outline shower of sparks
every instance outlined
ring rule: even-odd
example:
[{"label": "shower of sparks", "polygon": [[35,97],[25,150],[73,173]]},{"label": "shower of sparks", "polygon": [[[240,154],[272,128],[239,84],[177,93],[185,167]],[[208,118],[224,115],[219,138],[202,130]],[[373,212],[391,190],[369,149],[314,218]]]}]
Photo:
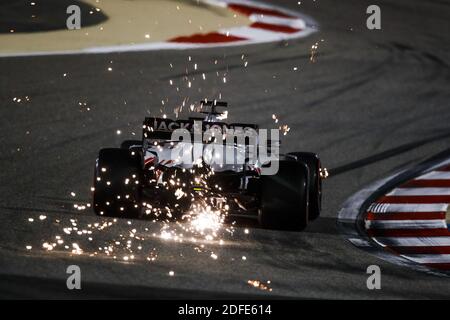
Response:
[{"label": "shower of sparks", "polygon": [[320,42],[317,42],[311,46],[311,50],[310,61],[313,63],[315,63],[317,58],[317,54],[319,45],[319,43],[324,41],[324,39],[321,39]]},{"label": "shower of sparks", "polygon": [[219,211],[214,211],[209,207],[205,208],[197,208],[190,212],[190,224],[193,229],[201,234],[207,234],[211,235],[216,236],[217,232],[221,227],[223,223],[224,219],[224,215]]},{"label": "shower of sparks", "polygon": [[327,168],[323,167],[319,169],[319,173],[321,178],[323,179],[327,179],[329,177],[329,173]]},{"label": "shower of sparks", "polygon": [[[290,131],[290,127],[286,124],[282,125],[280,125],[278,129],[282,132],[283,135],[288,135],[286,134]],[[276,124],[280,121],[279,120],[277,116],[278,115],[273,114],[272,116],[272,120],[273,118],[275,124]]]},{"label": "shower of sparks", "polygon": [[[215,202],[221,190],[219,186],[215,186],[218,191],[213,196],[202,190],[199,197],[193,195],[189,183],[185,186],[175,177],[171,177],[161,186],[170,190],[179,201],[185,199],[192,200],[189,210],[181,216],[176,216],[174,208],[160,207],[152,203],[142,203],[146,223],[142,224],[127,220],[98,217],[97,222],[86,222],[73,217],[54,220],[43,215],[28,218],[31,227],[51,224],[57,228],[52,235],[38,243],[23,243],[24,248],[29,251],[37,251],[56,254],[78,255],[111,259],[123,264],[131,264],[142,261],[153,264],[158,263],[167,243],[183,243],[183,249],[188,243],[193,251],[207,259],[226,261],[221,253],[228,245],[226,238],[235,232],[234,223],[225,223],[229,214],[228,200],[232,203],[233,199],[224,199],[220,205]],[[183,112],[193,112],[204,111],[200,105],[191,100],[189,96],[179,96],[184,89],[192,88],[201,92],[206,76],[202,69],[207,66],[194,63],[195,57],[188,56],[186,64],[183,68],[183,77],[168,80],[165,84],[181,99],[177,100],[162,96],[160,108],[161,116],[165,119],[172,110],[177,118]],[[208,72],[208,82],[216,77],[216,81],[224,86],[233,79],[227,71]],[[208,169],[193,182],[209,191],[208,177],[215,173]],[[248,284],[258,289],[272,291],[269,287],[270,281],[264,283],[257,280],[248,280]],[[72,211],[84,211],[91,207],[91,203],[73,203]],[[246,261],[248,257],[239,255],[232,258],[231,261]],[[242,54],[241,59],[244,67],[248,66],[248,57]],[[286,125],[281,125],[280,129],[285,134],[291,129]],[[161,272],[171,277],[175,276],[175,270]],[[17,97],[13,99],[17,103],[30,99]],[[228,111],[219,116],[219,120],[227,119]],[[279,119],[274,113],[272,118],[279,127]],[[213,65],[222,65],[222,60],[213,60]],[[251,232],[246,227],[242,232],[247,235]],[[106,70],[112,71],[112,60]],[[221,99],[223,95],[218,91],[216,98]],[[116,135],[122,135],[122,130],[115,130]],[[185,251],[179,255],[181,259],[187,255]],[[133,183],[131,177],[123,183]],[[107,172],[108,168],[100,168],[101,172]],[[74,192],[70,192],[72,198],[78,195]],[[169,67],[173,70],[176,66],[170,63]],[[150,38],[150,34],[144,34],[145,38]],[[84,101],[80,106],[87,106]],[[96,190],[91,186],[91,192]]]},{"label": "shower of sparks", "polygon": [[248,280],[247,283],[251,286],[259,289],[264,291],[268,291],[271,292],[272,290],[272,288],[270,288],[271,281],[270,280],[265,282],[265,283],[261,281],[257,280]]},{"label": "shower of sparks", "polygon": [[224,111],[222,114],[217,116],[217,119],[221,121],[227,119],[228,117],[228,111]]},{"label": "shower of sparks", "polygon": [[[187,241],[195,245],[194,250],[200,253],[208,253],[213,260],[218,259],[219,254],[208,250],[205,244],[212,243],[223,245],[222,236],[224,232],[232,235],[234,231],[233,225],[225,225],[224,221],[229,207],[225,205],[218,207],[207,204],[205,196],[202,201],[194,202],[189,212],[182,216],[180,220],[172,224],[169,220],[172,216],[172,211],[169,207],[161,208],[153,207],[149,204],[144,205],[154,218],[158,218],[161,222],[161,230],[159,234],[151,233],[148,228],[139,231],[130,220],[126,221],[129,230],[121,233],[118,236],[108,230],[120,221],[124,224],[123,220],[111,219],[100,222],[83,224],[75,218],[70,218],[67,222],[55,221],[62,232],[41,244],[41,248],[47,252],[66,252],[72,255],[102,256],[132,264],[134,260],[145,261],[152,263],[158,259],[158,250],[154,248],[150,250],[144,248],[149,239],[156,237],[164,241],[181,242]],[[174,179],[173,186],[176,194],[181,197],[186,196],[184,192]],[[74,208],[78,210],[84,210],[92,205],[88,204],[74,204]],[[99,246],[97,240],[96,247],[92,241],[97,238],[102,239]],[[198,179],[197,183],[206,183],[203,178]],[[40,215],[39,220],[45,220],[46,216]],[[27,221],[35,221],[31,216]],[[29,251],[32,247],[25,246]],[[114,234],[110,237],[105,235]],[[104,234],[98,237],[100,233]]]},{"label": "shower of sparks", "polygon": [[278,119],[276,115],[274,114],[273,113],[272,118],[276,124],[277,123],[278,123],[279,120]]},{"label": "shower of sparks", "polygon": [[283,125],[279,127],[279,129],[283,134],[284,135],[288,135],[286,134],[290,131],[290,127],[287,125]]},{"label": "shower of sparks", "polygon": [[29,96],[24,96],[26,97],[15,97],[11,100],[13,100],[13,102],[18,103],[25,102],[29,102],[30,100]]}]

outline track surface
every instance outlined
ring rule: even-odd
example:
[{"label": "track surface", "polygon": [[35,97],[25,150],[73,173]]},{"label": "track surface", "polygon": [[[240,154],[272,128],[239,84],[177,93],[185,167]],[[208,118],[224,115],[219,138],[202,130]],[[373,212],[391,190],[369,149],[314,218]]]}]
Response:
[{"label": "track surface", "polygon": [[[0,207],[0,296],[13,297],[246,297],[260,294],[301,298],[447,298],[450,294],[449,280],[390,264],[355,248],[340,235],[336,227],[336,215],[344,200],[364,185],[406,165],[410,165],[447,148],[450,137],[449,85],[450,73],[449,4],[443,1],[378,1],[382,11],[382,31],[368,31],[365,27],[367,1],[321,1],[312,2],[281,1],[282,5],[309,15],[320,23],[320,31],[305,39],[287,43],[204,50],[0,59],[1,138]],[[80,225],[98,221],[92,212],[73,210],[73,203],[88,202],[94,160],[100,147],[119,145],[120,141],[140,132],[141,121],[146,114],[158,114],[163,99],[169,98],[168,106],[188,96],[192,102],[204,97],[216,97],[219,93],[231,103],[230,120],[251,121],[270,127],[273,113],[292,128],[283,143],[284,151],[307,150],[318,152],[333,175],[325,185],[323,216],[301,233],[288,233],[251,228],[248,236],[238,227],[234,237],[226,237],[225,246],[209,245],[220,256],[217,261],[194,251],[191,244],[180,244],[154,239],[144,243],[145,249],[158,248],[159,258],[153,263],[138,259],[131,264],[110,259],[41,251],[42,242],[62,233],[54,221],[76,218]],[[82,291],[72,292],[65,289],[65,268],[72,263],[82,268]],[[382,272],[382,291],[369,291],[366,287],[366,267],[371,264],[380,265]],[[131,229],[124,219],[96,237],[91,245],[92,251],[105,240]],[[182,79],[187,65],[191,70],[194,62],[199,63],[196,78],[190,89]],[[271,280],[272,292],[257,290],[246,283],[248,279]],[[132,223],[139,230],[159,231],[159,224],[142,221]],[[321,40],[315,64],[309,62],[311,45]],[[27,223],[28,217],[37,217],[41,214],[48,216],[43,222]],[[180,92],[169,86],[169,79],[180,84]],[[175,271],[175,277],[167,276],[170,269]],[[14,102],[13,97],[21,97],[21,103]],[[201,73],[205,73],[208,81],[201,80]],[[33,250],[25,250],[27,244],[33,245]],[[69,244],[72,236],[64,235]],[[223,83],[223,72],[228,80]]]}]

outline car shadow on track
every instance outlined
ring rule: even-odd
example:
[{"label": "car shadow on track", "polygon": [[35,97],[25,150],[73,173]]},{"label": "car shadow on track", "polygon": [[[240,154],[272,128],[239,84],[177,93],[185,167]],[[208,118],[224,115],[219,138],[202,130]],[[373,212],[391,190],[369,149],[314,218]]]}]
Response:
[{"label": "car shadow on track", "polygon": [[[333,235],[338,235],[339,233],[337,226],[337,219],[329,217],[320,217],[315,220],[310,222],[307,227],[307,228],[299,232],[297,231],[282,231],[285,232],[289,232],[293,234],[300,233],[313,233]],[[231,219],[230,224],[235,220],[234,226],[242,228],[248,228],[266,230],[277,231],[281,230],[277,230],[265,229],[259,225],[257,219],[250,219],[240,218],[238,219]]]}]

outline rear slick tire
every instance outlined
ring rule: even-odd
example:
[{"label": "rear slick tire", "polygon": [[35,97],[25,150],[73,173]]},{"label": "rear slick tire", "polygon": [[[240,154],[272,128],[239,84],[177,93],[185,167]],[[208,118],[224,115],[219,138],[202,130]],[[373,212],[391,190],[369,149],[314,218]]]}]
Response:
[{"label": "rear slick tire", "polygon": [[279,162],[279,171],[274,175],[265,175],[261,176],[261,206],[258,217],[260,223],[264,228],[294,231],[301,231],[307,226],[309,218],[308,172],[308,167],[303,163],[292,160],[283,160]]},{"label": "rear slick tire", "polygon": [[320,172],[321,164],[320,160],[317,154],[313,153],[305,152],[292,152],[287,155],[293,157],[298,161],[305,163],[308,167],[309,171],[309,220],[311,221],[317,219],[320,215],[321,210],[322,206],[322,180],[320,176]]}]

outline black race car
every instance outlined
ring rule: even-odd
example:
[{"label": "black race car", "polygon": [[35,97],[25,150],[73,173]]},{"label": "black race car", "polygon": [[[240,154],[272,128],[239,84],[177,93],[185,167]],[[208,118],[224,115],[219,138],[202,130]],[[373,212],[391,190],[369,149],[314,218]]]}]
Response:
[{"label": "black race car", "polygon": [[[100,150],[95,166],[93,200],[94,211],[99,215],[116,217],[137,218],[148,216],[166,216],[175,217],[197,206],[206,206],[210,208],[218,208],[233,216],[256,217],[263,227],[286,230],[303,230],[309,221],[317,218],[321,212],[322,182],[326,169],[322,169],[319,158],[316,154],[307,152],[296,152],[280,155],[273,151],[279,146],[278,140],[258,141],[258,125],[237,123],[228,124],[221,121],[223,113],[216,111],[218,107],[226,107],[226,103],[215,101],[201,101],[200,110],[210,107],[210,111],[203,111],[204,117],[185,120],[174,120],[150,117],[144,119],[142,140],[128,140],[123,142],[120,148],[106,148]],[[228,161],[215,161],[220,155]],[[249,159],[250,150],[257,151],[252,153],[254,159]],[[267,157],[261,157],[259,153],[265,153]],[[272,157],[267,156],[270,152]]]}]

